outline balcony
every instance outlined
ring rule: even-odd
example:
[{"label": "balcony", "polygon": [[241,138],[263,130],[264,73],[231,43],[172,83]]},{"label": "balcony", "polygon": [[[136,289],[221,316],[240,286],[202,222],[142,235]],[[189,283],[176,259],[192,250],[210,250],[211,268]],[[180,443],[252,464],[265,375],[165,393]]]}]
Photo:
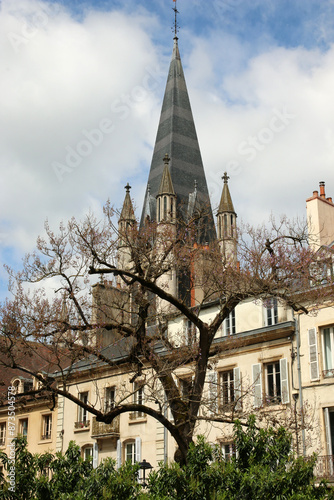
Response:
[{"label": "balcony", "polygon": [[92,427],[91,436],[95,438],[99,438],[118,437],[120,434],[119,428],[120,426],[120,417],[118,416],[109,424],[108,424],[101,422],[96,421],[96,417],[92,417]]},{"label": "balcony", "polygon": [[326,479],[332,481],[334,481],[334,455],[328,455],[326,456],[320,456],[318,457],[315,465],[314,472],[315,476],[319,479]]}]

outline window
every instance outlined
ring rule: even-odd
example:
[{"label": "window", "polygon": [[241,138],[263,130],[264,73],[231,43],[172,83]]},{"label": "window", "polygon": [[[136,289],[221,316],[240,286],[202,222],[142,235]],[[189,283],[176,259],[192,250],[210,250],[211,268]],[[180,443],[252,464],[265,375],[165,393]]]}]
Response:
[{"label": "window", "polygon": [[46,415],[43,415],[42,418],[42,438],[43,440],[47,440],[51,439],[52,425],[52,415],[50,414]]},{"label": "window", "polygon": [[[88,413],[87,409],[80,406],[78,406],[78,423],[77,421],[78,426],[85,426],[89,422],[87,416],[88,418]],[[81,392],[83,393],[79,393],[79,400],[83,403],[87,405],[88,403],[88,392]]]},{"label": "window", "polygon": [[25,419],[21,419],[19,422],[19,432],[22,436],[27,437],[28,431],[28,420],[26,417]]},{"label": "window", "polygon": [[210,411],[213,415],[218,412],[229,412],[232,410],[240,411],[242,407],[242,393],[241,374],[239,366],[234,368],[217,373],[217,370],[210,370],[207,377],[208,385],[209,405]]},{"label": "window", "polygon": [[21,380],[19,379],[15,379],[15,380],[11,382],[13,383],[11,385],[15,388],[15,392],[18,394],[22,392],[22,387]]},{"label": "window", "polygon": [[5,446],[6,438],[6,422],[1,422],[0,425],[0,446]]},{"label": "window", "polygon": [[25,393],[30,391],[33,390],[33,381],[31,380],[24,380],[23,385],[23,392],[25,392]]},{"label": "window", "polygon": [[326,435],[327,450],[327,455],[334,455],[334,408],[324,408],[325,431]]},{"label": "window", "polygon": [[89,460],[92,464],[93,468],[96,468],[98,465],[98,445],[96,441],[94,444],[90,444],[84,445],[81,449],[81,455],[84,460]]},{"label": "window", "polygon": [[270,326],[274,325],[278,323],[278,307],[277,300],[276,298],[272,298],[265,301],[265,322],[266,326]]},{"label": "window", "polygon": [[190,320],[186,319],[185,318],[184,323],[185,341],[186,345],[191,345],[195,342],[197,341],[198,336],[197,331],[198,333],[198,330],[195,326]]},{"label": "window", "polygon": [[264,365],[265,370],[266,392],[266,404],[279,404],[281,401],[281,383],[280,366],[280,362],[278,361],[274,363],[269,363]]},{"label": "window", "polygon": [[84,460],[92,460],[93,456],[93,446],[91,445],[89,445],[82,448],[82,456]]},{"label": "window", "polygon": [[163,211],[164,209],[163,214],[163,219],[166,220],[167,220],[167,197],[165,196],[164,195],[163,200],[164,206]]},{"label": "window", "polygon": [[254,407],[260,407],[264,404],[288,404],[290,401],[289,395],[288,372],[287,358],[284,358],[279,360],[264,364],[259,363],[252,366],[252,374],[254,393]]},{"label": "window", "polygon": [[134,464],[136,460],[135,447],[135,442],[129,442],[131,443],[127,443],[125,449],[125,461],[127,462],[131,462],[129,463]]},{"label": "window", "polygon": [[115,404],[115,387],[109,387],[105,389],[105,412],[109,412],[110,411],[114,408]]},{"label": "window", "polygon": [[[144,404],[144,389],[143,382],[134,382],[133,385],[133,403],[136,404],[140,405]],[[131,413],[130,414],[130,419],[132,419],[141,418],[145,416],[144,412],[143,412],[139,410]]]},{"label": "window", "polygon": [[[141,438],[137,436],[137,438],[123,442],[120,440],[117,441],[117,451],[116,466],[118,470],[121,467],[122,463],[129,462],[133,464],[141,461]],[[140,470],[139,473],[140,475]]]},{"label": "window", "polygon": [[186,377],[184,378],[180,378],[179,382],[180,386],[180,390],[181,396],[184,401],[189,401],[189,399],[192,387],[192,377]]},{"label": "window", "polygon": [[220,389],[219,400],[219,410],[222,411],[228,409],[233,403],[235,399],[234,382],[234,373],[232,369],[228,371],[222,372],[219,375],[219,384]]},{"label": "window", "polygon": [[233,443],[222,443],[221,446],[221,450],[223,459],[227,461],[233,459],[231,458],[236,457],[236,452],[235,447]]},{"label": "window", "polygon": [[324,368],[323,375],[326,377],[334,376],[334,327],[327,327],[322,329],[323,347],[323,362]]},{"label": "window", "polygon": [[226,317],[223,323],[223,330],[224,336],[233,335],[236,333],[236,324],[235,313],[235,309],[232,311],[231,311],[228,317]]}]

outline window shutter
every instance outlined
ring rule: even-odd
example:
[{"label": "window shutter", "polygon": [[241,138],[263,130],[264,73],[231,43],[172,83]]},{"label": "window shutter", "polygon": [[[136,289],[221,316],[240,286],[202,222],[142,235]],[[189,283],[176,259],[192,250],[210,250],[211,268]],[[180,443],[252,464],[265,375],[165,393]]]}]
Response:
[{"label": "window shutter", "polygon": [[138,436],[135,440],[135,452],[136,462],[141,462],[141,438],[139,437]]},{"label": "window shutter", "polygon": [[288,372],[288,363],[286,358],[282,358],[284,359],[280,359],[280,369],[281,381],[280,379],[281,387],[281,400],[282,404],[288,404],[290,401],[289,393]]},{"label": "window shutter", "polygon": [[97,468],[98,464],[98,444],[96,443],[94,443],[93,448],[93,468]]},{"label": "window shutter", "polygon": [[241,379],[240,368],[236,366],[233,370],[234,380],[235,402],[236,400],[235,410],[240,410],[242,406],[241,395],[242,397],[241,386]]},{"label": "window shutter", "polygon": [[325,431],[326,435],[327,455],[332,455],[332,449],[331,436],[330,421],[329,412],[329,408],[324,408],[324,409]]},{"label": "window shutter", "polygon": [[252,365],[252,374],[254,390],[254,407],[257,408],[261,406],[262,406],[262,365],[260,364],[256,364]]},{"label": "window shutter", "polygon": [[[326,437],[327,455],[332,456],[333,454],[333,448],[332,437],[330,421],[330,417],[329,408],[324,408],[324,412],[325,428]],[[333,462],[331,459],[329,462],[329,471],[330,475],[333,475],[333,471],[334,467]]]},{"label": "window shutter", "polygon": [[218,409],[218,392],[217,388],[218,380],[218,375],[216,370],[210,370],[208,373],[209,395],[209,406],[211,415],[217,413]]},{"label": "window shutter", "polygon": [[122,463],[122,444],[120,439],[118,439],[117,442],[117,453],[116,464],[116,468],[119,469],[121,467]]},{"label": "window shutter", "polygon": [[[140,463],[141,461],[141,438],[139,437],[138,436],[135,440],[135,457],[136,463]],[[141,479],[142,477],[142,472],[141,468],[138,472],[138,479]]]},{"label": "window shutter", "polygon": [[316,328],[312,328],[308,330],[309,349],[310,371],[310,379],[311,381],[318,380],[319,378],[318,354],[317,341],[317,335]]}]

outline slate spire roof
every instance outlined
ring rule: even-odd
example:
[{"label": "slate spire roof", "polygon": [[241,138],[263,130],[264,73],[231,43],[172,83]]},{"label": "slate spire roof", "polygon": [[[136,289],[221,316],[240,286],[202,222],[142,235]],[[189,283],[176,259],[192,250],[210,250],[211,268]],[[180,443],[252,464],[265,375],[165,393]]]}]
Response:
[{"label": "slate spire roof", "polygon": [[158,195],[168,194],[169,195],[175,195],[175,193],[170,173],[169,168],[169,162],[170,160],[167,154],[166,154],[164,158],[164,168],[158,193]]},{"label": "slate spire roof", "polygon": [[180,56],[177,37],[174,37],[174,45],[162,107],[148,181],[148,186],[145,196],[141,221],[141,226],[149,214],[151,219],[156,220],[156,209],[153,202],[158,194],[164,169],[164,158],[166,154],[170,157],[169,170],[172,185],[177,198],[178,216],[187,219],[187,211],[189,203],[189,196],[194,190],[195,180],[197,187],[197,200],[210,215],[207,222],[206,240],[211,241],[216,238],[216,233],[212,215],[207,184],[194,122]]},{"label": "slate spire roof", "polygon": [[136,221],[132,201],[131,202],[130,191],[131,187],[128,182],[126,186],[125,185],[126,193],[125,198],[123,203],[122,210],[120,216],[120,221]]},{"label": "slate spire roof", "polygon": [[235,213],[235,212],[230,192],[228,185],[228,180],[229,178],[226,172],[225,172],[223,177],[221,178],[224,180],[224,184],[221,198],[218,210],[218,214],[226,212],[231,213]]}]

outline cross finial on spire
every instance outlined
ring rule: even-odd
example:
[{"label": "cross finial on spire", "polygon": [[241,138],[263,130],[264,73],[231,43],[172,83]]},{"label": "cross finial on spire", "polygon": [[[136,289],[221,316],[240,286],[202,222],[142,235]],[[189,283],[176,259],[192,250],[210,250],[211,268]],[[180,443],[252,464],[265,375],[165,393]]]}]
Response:
[{"label": "cross finial on spire", "polygon": [[125,187],[127,193],[129,193],[131,188],[131,187],[128,182],[127,185]]},{"label": "cross finial on spire", "polygon": [[170,160],[169,155],[168,157],[168,153],[166,153],[163,159],[165,165],[168,165]]},{"label": "cross finial on spire", "polygon": [[175,4],[175,6],[173,8],[175,15],[174,23],[174,27],[172,28],[174,31],[174,39],[178,40],[177,34],[179,30],[179,26],[177,22],[177,14],[179,13],[177,9],[176,4],[176,0],[173,0],[173,1]]},{"label": "cross finial on spire", "polygon": [[224,180],[224,184],[227,184],[228,183],[228,179],[230,178],[227,174],[227,172],[224,172],[224,176],[221,178]]}]

